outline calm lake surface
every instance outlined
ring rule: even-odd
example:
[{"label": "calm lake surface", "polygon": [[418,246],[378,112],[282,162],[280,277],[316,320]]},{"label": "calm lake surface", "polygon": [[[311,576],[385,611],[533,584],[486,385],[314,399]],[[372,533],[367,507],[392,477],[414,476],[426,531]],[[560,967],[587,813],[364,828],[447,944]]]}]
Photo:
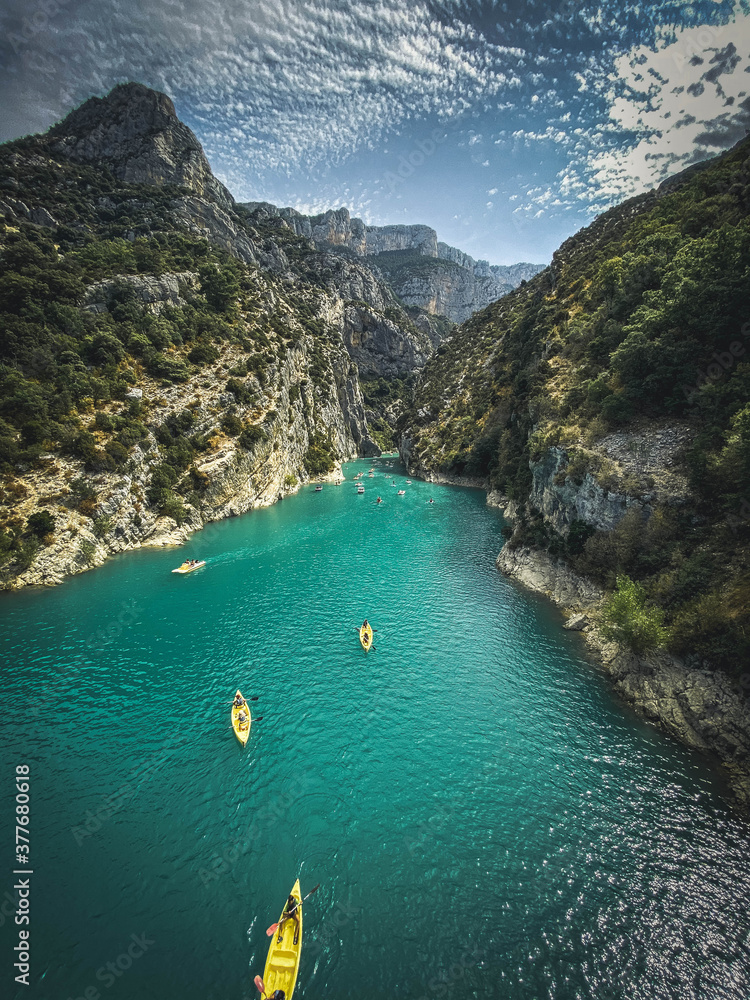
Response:
[{"label": "calm lake surface", "polygon": [[[3,881],[12,891],[14,765],[31,769],[31,987],[14,984],[12,917],[1,928],[4,997],[105,1000],[228,1000],[257,997],[252,976],[263,971],[271,925],[298,876],[304,893],[321,883],[305,907],[304,947],[295,998],[428,998],[746,1000],[750,994],[750,835],[704,762],[625,710],[583,656],[581,638],[562,631],[557,612],[504,579],[495,569],[502,520],[477,491],[406,481],[402,467],[383,456],[369,480],[365,460],[344,467],[347,477],[365,469],[366,494],[358,495],[351,479],[316,494],[311,486],[273,507],[207,527],[180,550],[131,552],[52,590],[3,595],[0,601],[4,673],[2,816]],[[261,716],[243,750],[229,728],[229,702],[239,686]],[[363,652],[354,629],[366,615],[375,628],[375,650]],[[183,557],[206,558],[208,566],[187,577],[170,574]]]}]

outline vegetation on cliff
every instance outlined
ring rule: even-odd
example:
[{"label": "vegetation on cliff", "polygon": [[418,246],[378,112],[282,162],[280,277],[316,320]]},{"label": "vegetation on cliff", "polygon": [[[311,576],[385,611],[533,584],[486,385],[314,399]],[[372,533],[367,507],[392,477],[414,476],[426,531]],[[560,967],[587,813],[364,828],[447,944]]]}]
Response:
[{"label": "vegetation on cliff", "polygon": [[[294,386],[289,405],[301,402],[316,472],[340,458],[316,416],[317,400],[336,393],[333,365],[348,367],[339,334],[320,316],[323,289],[303,264],[312,251],[291,232],[279,234],[286,255],[299,261],[301,272],[296,283],[284,282],[179,224],[172,205],[186,193],[181,189],[117,182],[107,170],[45,158],[40,140],[26,139],[0,148],[1,201],[6,205],[0,220],[0,476],[0,563],[24,570],[55,531],[55,517],[44,509],[20,519],[14,509],[26,490],[23,479],[43,471],[55,457],[63,457],[84,474],[65,501],[90,517],[97,528],[94,476],[131,470],[135,446],[157,454],[146,496],[147,503],[179,524],[186,519],[185,500],[198,496],[206,484],[195,463],[229,437],[248,451],[267,438],[267,426],[280,417],[264,400],[276,391],[288,353],[304,345],[304,387]],[[224,401],[212,424],[199,426],[187,397],[184,410],[161,420],[157,386],[194,383],[205,369],[210,380],[223,379]],[[174,287],[173,301],[152,302],[147,291],[164,279]],[[260,243],[271,235],[247,228]],[[97,538],[106,533],[107,525],[99,518]],[[146,395],[132,389],[146,384],[152,388]]]},{"label": "vegetation on cliff", "polygon": [[[654,639],[681,653],[692,652],[731,671],[750,660],[750,287],[750,139],[723,157],[673,179],[659,189],[607,212],[561,247],[546,271],[463,324],[425,368],[412,406],[399,425],[410,441],[411,464],[458,475],[486,477],[490,484],[520,505],[512,544],[531,543],[566,557],[576,569],[613,588],[619,575],[635,582],[646,606],[664,613],[664,630]],[[622,432],[635,450],[645,428],[676,425],[687,429],[689,441],[678,460],[688,485],[684,496],[672,502],[655,500],[649,475],[622,477],[601,446],[603,438]],[[564,457],[554,483],[580,489],[585,482],[628,498],[627,512],[610,531],[574,517],[562,528],[532,504],[532,471],[553,448]]]}]

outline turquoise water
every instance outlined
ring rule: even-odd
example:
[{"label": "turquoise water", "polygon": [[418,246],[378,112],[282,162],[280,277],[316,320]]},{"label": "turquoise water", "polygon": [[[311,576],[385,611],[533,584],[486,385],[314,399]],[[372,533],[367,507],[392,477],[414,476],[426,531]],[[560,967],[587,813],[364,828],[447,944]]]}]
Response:
[{"label": "turquoise water", "polygon": [[[207,527],[180,550],[130,552],[53,590],[6,595],[0,603],[5,687],[2,837],[4,882],[12,886],[11,811],[15,764],[31,768],[31,988],[12,983],[16,929],[2,917],[3,976],[17,997],[210,1000],[257,997],[252,976],[263,972],[270,925],[297,876],[304,892],[321,885],[305,907],[304,950],[295,998],[482,997],[516,1000],[747,998],[750,993],[748,827],[731,814],[707,765],[620,706],[548,604],[521,592],[495,570],[502,521],[480,492],[406,481],[401,468],[383,457],[361,497],[350,480],[315,493],[312,486],[268,509]],[[229,703],[238,685],[261,716],[243,750],[229,729]],[[374,650],[364,654],[354,628],[366,615],[376,629]],[[186,578],[169,573],[185,557],[207,558],[207,567]],[[347,465],[348,477],[370,463]],[[400,498],[385,473],[407,492]]]}]

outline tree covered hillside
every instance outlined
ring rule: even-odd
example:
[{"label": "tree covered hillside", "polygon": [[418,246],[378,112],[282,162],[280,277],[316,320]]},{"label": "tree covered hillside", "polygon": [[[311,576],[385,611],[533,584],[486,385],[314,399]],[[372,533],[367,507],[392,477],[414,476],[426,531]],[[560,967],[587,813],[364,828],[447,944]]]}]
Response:
[{"label": "tree covered hillside", "polygon": [[[742,673],[750,657],[750,139],[721,158],[693,168],[654,191],[611,210],[561,246],[548,270],[464,323],[424,369],[413,407],[401,424],[412,467],[484,478],[519,506],[511,545],[533,544],[566,557],[575,569],[612,589],[630,587],[642,614],[658,627],[649,640]],[[664,474],[684,481],[682,492],[660,489],[659,472],[616,454],[621,445],[633,456],[657,432],[682,444],[664,465]],[[582,491],[609,504],[621,497],[621,516],[605,530],[596,518],[580,517]]]},{"label": "tree covered hillside", "polygon": [[[238,258],[175,215],[175,205],[189,193],[179,187],[121,183],[106,169],[47,158],[42,140],[32,137],[0,147],[0,506],[0,563],[19,571],[29,567],[42,541],[50,545],[56,523],[64,522],[66,505],[92,518],[96,537],[107,534],[107,519],[97,515],[98,492],[133,470],[135,449],[149,471],[142,505],[179,523],[186,519],[186,502],[198,507],[208,481],[195,467],[208,456],[230,448],[251,451],[274,436],[274,428],[295,424],[294,435],[309,442],[303,466],[308,475],[330,471],[339,457],[320,407],[335,404],[350,370],[357,379],[337,330],[321,317],[331,301],[318,270],[307,268],[314,248],[289,231],[242,223],[256,245],[295,263],[295,276],[284,279]],[[40,499],[40,509],[27,518],[18,516],[18,504],[29,495],[29,479],[41,481],[61,460],[69,470],[69,490]],[[160,398],[184,386],[184,403],[179,413]]]}]

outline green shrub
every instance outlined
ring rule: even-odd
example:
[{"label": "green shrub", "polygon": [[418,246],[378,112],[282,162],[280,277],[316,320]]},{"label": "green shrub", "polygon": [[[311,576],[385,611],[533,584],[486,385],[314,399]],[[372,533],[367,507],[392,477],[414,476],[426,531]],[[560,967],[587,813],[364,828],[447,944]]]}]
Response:
[{"label": "green shrub", "polygon": [[251,394],[247,386],[243,383],[231,377],[226,384],[226,390],[234,396],[238,403],[247,403],[251,397]]},{"label": "green shrub", "polygon": [[201,342],[195,345],[188,354],[188,358],[193,364],[200,365],[209,364],[215,362],[219,356],[219,351],[214,345],[205,342]]},{"label": "green shrub", "polygon": [[605,602],[602,613],[602,633],[607,639],[623,643],[637,653],[665,646],[669,638],[669,631],[664,625],[664,613],[659,607],[647,605],[645,588],[625,575],[617,577],[617,589]]},{"label": "green shrub", "polygon": [[251,424],[244,427],[239,437],[239,442],[242,447],[248,450],[252,450],[258,442],[266,439],[267,435],[265,431],[260,426]]},{"label": "green shrub", "polygon": [[172,518],[179,526],[187,519],[188,515],[183,503],[182,499],[174,494],[172,494],[165,498],[160,507],[160,511],[163,515]]},{"label": "green shrub", "polygon": [[30,515],[27,521],[27,531],[32,535],[41,538],[54,532],[55,526],[55,519],[48,511],[44,510],[34,512]]},{"label": "green shrub", "polygon": [[332,471],[335,467],[335,460],[330,440],[326,438],[320,433],[316,433],[313,437],[303,459],[305,467],[310,475],[321,475]]},{"label": "green shrub", "polygon": [[31,566],[39,550],[39,540],[35,535],[30,538],[22,541],[16,555],[15,562],[20,571],[24,571]]},{"label": "green shrub", "polygon": [[97,538],[102,538],[106,536],[110,530],[112,525],[112,521],[111,517],[103,516],[93,520],[93,532]]},{"label": "green shrub", "polygon": [[242,421],[235,414],[226,414],[221,422],[221,426],[225,433],[230,436],[235,437],[241,434],[243,427]]},{"label": "green shrub", "polygon": [[168,356],[160,353],[157,353],[147,360],[146,367],[151,376],[173,382],[186,382],[190,377],[190,373],[185,363],[181,358]]},{"label": "green shrub", "polygon": [[122,445],[118,440],[110,440],[105,446],[106,453],[110,455],[116,464],[118,466],[122,466],[128,461],[129,455],[127,448]]},{"label": "green shrub", "polygon": [[98,430],[108,432],[112,432],[115,428],[115,419],[109,414],[102,411],[97,411],[95,415],[95,425]]}]

